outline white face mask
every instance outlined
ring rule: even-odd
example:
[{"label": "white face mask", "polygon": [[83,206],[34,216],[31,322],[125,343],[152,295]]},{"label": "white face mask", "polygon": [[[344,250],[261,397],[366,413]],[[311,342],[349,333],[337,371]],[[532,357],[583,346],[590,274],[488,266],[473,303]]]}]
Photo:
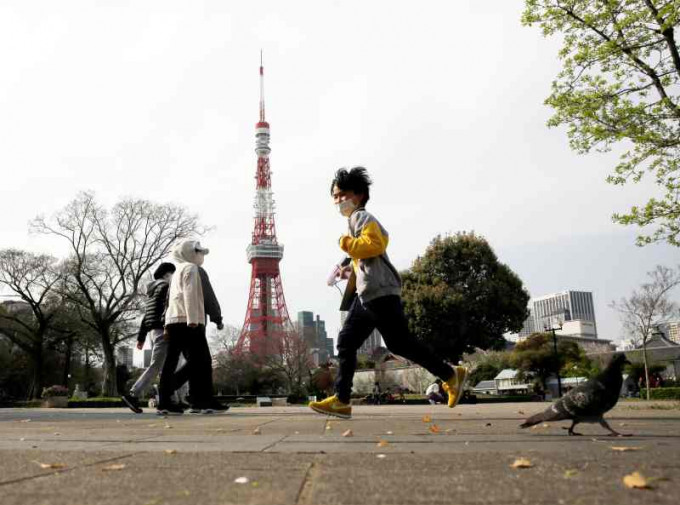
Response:
[{"label": "white face mask", "polygon": [[196,263],[194,263],[198,266],[202,266],[202,265],[204,262],[205,256],[203,253],[199,252],[197,252],[196,259]]},{"label": "white face mask", "polygon": [[357,207],[356,203],[353,200],[349,199],[341,202],[337,204],[338,212],[345,217],[349,217],[352,213]]}]

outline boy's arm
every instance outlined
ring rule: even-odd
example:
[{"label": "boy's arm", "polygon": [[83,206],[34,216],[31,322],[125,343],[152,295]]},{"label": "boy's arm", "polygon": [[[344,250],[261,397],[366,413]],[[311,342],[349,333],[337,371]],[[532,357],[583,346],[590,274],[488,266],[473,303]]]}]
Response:
[{"label": "boy's arm", "polygon": [[360,235],[356,238],[344,234],[340,239],[339,244],[341,249],[354,259],[364,259],[379,256],[385,253],[388,241],[387,237],[382,234],[380,227],[375,220],[370,220],[364,224],[358,223],[358,227],[360,227]]},{"label": "boy's arm", "polygon": [[183,269],[183,294],[187,320],[187,326],[205,325],[205,319],[198,318],[199,312],[199,300],[202,295],[201,282],[197,266],[193,265],[192,267]]}]

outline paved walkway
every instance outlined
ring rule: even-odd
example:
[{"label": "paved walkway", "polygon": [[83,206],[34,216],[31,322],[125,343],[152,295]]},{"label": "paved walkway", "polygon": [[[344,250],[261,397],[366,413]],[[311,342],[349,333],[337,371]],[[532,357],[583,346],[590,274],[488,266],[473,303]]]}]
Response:
[{"label": "paved walkway", "polygon": [[[680,495],[680,405],[676,403],[622,403],[607,416],[615,430],[633,433],[630,438],[610,438],[598,425],[579,425],[583,437],[567,437],[563,422],[522,431],[517,428],[522,419],[548,406],[536,403],[477,405],[461,405],[452,410],[439,406],[355,406],[353,420],[331,420],[300,407],[272,408],[236,408],[222,415],[160,418],[153,413],[137,415],[121,409],[0,409],[0,504],[99,504],[153,505],[170,504],[407,504],[592,504],[677,503]],[[636,471],[650,479],[651,490],[628,489],[622,482],[624,476]],[[510,467],[519,457],[529,460],[531,468],[517,469]]]}]

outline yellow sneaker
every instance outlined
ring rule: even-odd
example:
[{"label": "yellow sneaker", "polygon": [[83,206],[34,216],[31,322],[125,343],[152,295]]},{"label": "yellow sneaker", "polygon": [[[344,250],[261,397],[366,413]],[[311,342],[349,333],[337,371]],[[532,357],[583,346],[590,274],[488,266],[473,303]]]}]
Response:
[{"label": "yellow sneaker", "polygon": [[351,405],[341,402],[336,395],[334,395],[321,401],[313,401],[309,403],[309,407],[316,412],[323,414],[339,417],[345,419],[351,418]]},{"label": "yellow sneaker", "polygon": [[443,388],[448,394],[448,404],[449,408],[454,408],[458,403],[460,401],[467,376],[467,368],[460,366],[456,366],[454,369],[454,375],[447,381],[442,384]]}]

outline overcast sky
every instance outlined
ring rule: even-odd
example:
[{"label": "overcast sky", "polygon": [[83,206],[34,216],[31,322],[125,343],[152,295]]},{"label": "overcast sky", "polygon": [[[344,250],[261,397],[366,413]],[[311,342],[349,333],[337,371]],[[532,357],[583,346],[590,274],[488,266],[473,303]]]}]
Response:
[{"label": "overcast sky", "polygon": [[655,189],[647,183],[621,188],[604,183],[617,158],[614,154],[579,156],[569,151],[565,131],[544,126],[551,112],[542,104],[559,69],[557,40],[544,40],[539,29],[520,26],[521,0],[409,2],[403,1],[102,1],[0,0],[0,86],[1,248],[16,247],[64,255],[63,243],[28,233],[27,221],[39,214],[52,215],[82,190],[93,190],[104,204],[128,195],[184,205],[215,229],[201,241],[213,250],[205,261],[228,323],[241,327],[245,314],[251,269],[244,254],[252,233],[256,165],[254,127],[258,117],[260,48],[264,50],[267,118],[271,125],[271,161],[278,239],[286,247],[281,267],[285,295],[292,318],[302,309],[319,313],[334,338],[339,328],[339,293],[324,283],[331,266],[342,256],[336,242],[346,225],[329,198],[329,184],[337,167],[359,164],[366,165],[374,180],[369,207],[390,234],[389,254],[398,269],[406,269],[436,235],[471,229],[487,238],[497,253],[522,279],[533,297],[567,289],[593,291],[600,338],[619,339],[622,325],[607,303],[630,293],[658,263],[675,266],[678,250],[667,246],[635,247],[636,230],[611,223],[611,214],[648,198]]}]

